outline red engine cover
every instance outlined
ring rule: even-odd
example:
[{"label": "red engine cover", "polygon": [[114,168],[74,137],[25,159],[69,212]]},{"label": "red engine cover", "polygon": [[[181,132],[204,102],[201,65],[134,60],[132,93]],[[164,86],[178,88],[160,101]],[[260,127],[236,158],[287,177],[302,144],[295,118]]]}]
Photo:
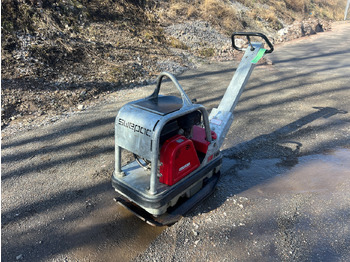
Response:
[{"label": "red engine cover", "polygon": [[[210,143],[211,142],[206,141],[206,133],[204,128],[197,126],[193,126],[193,131],[192,140],[194,144],[196,150],[205,154],[207,153],[208,147]],[[217,134],[213,131],[211,131],[212,140],[216,140],[217,138]]]},{"label": "red engine cover", "polygon": [[183,178],[199,167],[200,163],[192,141],[180,135],[177,135],[165,141],[161,149],[160,156],[160,161],[162,164],[160,168],[160,172],[162,175],[159,180],[162,183],[166,184],[170,186],[176,183]]}]

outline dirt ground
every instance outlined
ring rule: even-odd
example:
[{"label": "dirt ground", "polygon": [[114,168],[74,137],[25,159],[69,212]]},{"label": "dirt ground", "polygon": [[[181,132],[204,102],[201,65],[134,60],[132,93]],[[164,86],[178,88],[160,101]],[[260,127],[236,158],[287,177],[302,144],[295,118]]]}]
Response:
[{"label": "dirt ground", "polygon": [[[228,33],[221,17],[208,16],[209,22],[201,17],[184,17],[179,14],[167,18],[166,13],[172,4],[165,1],[130,1],[126,0],[114,1],[44,1],[24,2],[20,1],[5,1],[2,6],[3,20],[3,31],[1,55],[1,129],[10,127],[14,131],[27,127],[49,124],[99,102],[107,97],[111,93],[152,83],[161,71],[168,71],[175,74],[179,74],[200,64],[203,60],[216,61],[231,60],[238,56],[238,52],[232,52],[230,37],[233,30],[244,30],[264,32],[276,43],[327,30],[331,27],[329,21],[294,13],[295,17],[291,17],[290,10],[277,14],[282,23],[278,21],[280,32],[268,18],[263,24],[249,17],[251,6],[245,9],[243,5],[236,6],[237,10],[234,14],[243,12],[235,23],[235,18],[227,14],[232,24]],[[265,3],[263,8],[270,10]]]},{"label": "dirt ground", "polygon": [[[145,86],[112,93],[98,105],[60,119],[48,125],[14,133],[9,132],[2,140],[2,217],[2,259],[9,261],[126,261],[134,259],[140,261],[188,261],[197,260],[220,261],[321,261],[333,260],[346,261],[350,259],[350,236],[349,156],[349,68],[349,23],[336,23],[332,31],[277,46],[274,53],[268,57],[274,64],[257,66],[235,111],[235,121],[222,147],[224,156],[223,176],[214,195],[190,214],[168,229],[150,227],[113,202],[115,194],[111,186],[110,179],[114,164],[114,119],[120,107],[125,103],[145,96],[153,91],[154,86]],[[178,78],[188,95],[210,109],[217,105],[237,66],[235,62],[207,64],[183,74]],[[165,94],[173,93],[172,85],[164,85]]]}]

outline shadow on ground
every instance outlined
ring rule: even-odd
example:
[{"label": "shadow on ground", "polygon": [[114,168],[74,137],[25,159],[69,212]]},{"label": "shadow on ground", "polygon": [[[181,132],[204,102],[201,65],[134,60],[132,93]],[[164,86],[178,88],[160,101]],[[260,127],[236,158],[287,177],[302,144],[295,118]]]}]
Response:
[{"label": "shadow on ground", "polygon": [[[132,247],[139,243],[134,240],[143,234],[151,234],[155,231],[129,214],[121,214],[119,210],[109,210],[106,206],[113,206],[113,191],[110,184],[110,175],[113,169],[114,133],[113,126],[115,113],[114,112],[97,116],[82,115],[79,121],[58,125],[48,131],[41,129],[30,132],[30,135],[7,139],[2,143],[2,207],[6,206],[2,213],[2,259],[12,261],[22,253],[24,261],[48,260],[52,257],[66,254],[73,250],[84,251],[86,247],[92,247],[94,251],[98,249],[101,254],[110,249],[121,247],[125,253],[131,252],[128,243]],[[229,196],[237,194],[264,182],[278,175],[278,168],[290,168],[296,165],[303,151],[306,138],[318,133],[330,132],[346,124],[343,120],[331,121],[338,116],[348,114],[341,105],[337,107],[331,106],[326,101],[322,104],[307,104],[304,116],[292,117],[284,113],[288,124],[268,128],[270,132],[254,129],[254,136],[241,142],[232,138],[232,145],[223,151],[227,174],[224,172],[223,179],[229,180],[232,185],[230,189],[220,193],[220,181],[218,191],[195,210],[189,216],[213,210],[221,206]],[[271,77],[254,77],[240,101],[242,106],[237,108],[236,117],[241,117],[245,114],[253,114],[269,108],[269,115],[259,116],[262,126],[270,119],[274,119],[282,106],[291,105],[296,101],[306,101],[326,95],[341,94],[349,89],[344,84],[335,88],[330,83],[346,79],[346,75],[336,75],[327,79],[328,86],[323,85],[325,79],[314,79],[312,70],[296,74],[287,70],[274,72],[274,67],[260,68],[258,74],[264,74],[271,69]],[[218,82],[227,78],[228,73],[235,70],[219,67],[207,72],[201,72],[180,76],[180,82],[191,98],[196,98],[209,109],[218,103],[227,85]],[[43,178],[42,187],[50,183],[60,186],[78,175],[84,175],[88,180],[88,184],[80,183],[78,178],[75,185],[55,193],[46,192],[36,183],[38,194],[43,196],[38,200],[25,195],[29,188],[17,188],[24,180],[28,186],[37,177]],[[260,159],[278,159],[278,163],[272,163],[276,169],[262,177],[248,176],[244,177],[236,175],[236,171],[249,168],[251,162]],[[320,153],[337,147],[349,145],[349,138],[344,135],[335,140],[332,138],[321,140],[307,153]],[[324,73],[345,68],[341,65],[336,63],[317,72]],[[328,119],[329,123],[313,126],[309,124],[321,119]],[[298,90],[292,97],[282,95],[291,90]],[[296,63],[296,58],[287,61],[281,60],[275,63]],[[246,135],[246,129],[242,129],[237,135],[238,138]],[[263,96],[273,97],[274,101],[266,103]],[[323,56],[310,54],[307,61]],[[97,216],[99,212],[108,212],[109,217]],[[21,201],[12,200],[16,190]],[[101,157],[105,157],[105,167],[100,166]],[[89,217],[98,217],[97,222],[89,222]],[[322,85],[323,89],[309,88],[314,85]],[[57,174],[64,166],[67,173]],[[340,55],[338,50],[328,56]],[[14,203],[4,205],[4,201]],[[264,224],[254,226],[264,227]],[[209,81],[206,76],[211,76]],[[282,87],[277,86],[282,82]]]}]

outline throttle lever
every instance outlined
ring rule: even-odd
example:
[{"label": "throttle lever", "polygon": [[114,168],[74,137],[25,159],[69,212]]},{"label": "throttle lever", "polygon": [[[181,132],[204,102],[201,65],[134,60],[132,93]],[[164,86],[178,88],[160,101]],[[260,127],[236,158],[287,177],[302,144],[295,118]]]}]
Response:
[{"label": "throttle lever", "polygon": [[250,50],[252,51],[256,50],[255,49],[251,43],[250,37],[247,35],[246,38],[247,36],[248,46],[250,46]]}]

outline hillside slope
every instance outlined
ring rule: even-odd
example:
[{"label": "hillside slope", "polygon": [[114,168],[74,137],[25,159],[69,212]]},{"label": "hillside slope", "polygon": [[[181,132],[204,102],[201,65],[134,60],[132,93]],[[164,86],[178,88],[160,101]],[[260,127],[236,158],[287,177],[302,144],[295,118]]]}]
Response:
[{"label": "hillside slope", "polygon": [[230,46],[229,36],[234,30],[257,31],[267,34],[275,43],[329,29],[329,21],[342,18],[345,2],[340,0],[271,0],[240,1],[217,0],[194,1],[180,0],[159,1],[155,0],[28,0],[4,0],[2,4],[2,97],[2,127],[8,126],[10,122],[30,122],[34,119],[41,121],[48,117],[78,109],[109,92],[117,91],[121,88],[129,88],[152,81],[160,71],[166,70],[178,74],[204,60],[220,60],[233,59],[235,55]]}]

